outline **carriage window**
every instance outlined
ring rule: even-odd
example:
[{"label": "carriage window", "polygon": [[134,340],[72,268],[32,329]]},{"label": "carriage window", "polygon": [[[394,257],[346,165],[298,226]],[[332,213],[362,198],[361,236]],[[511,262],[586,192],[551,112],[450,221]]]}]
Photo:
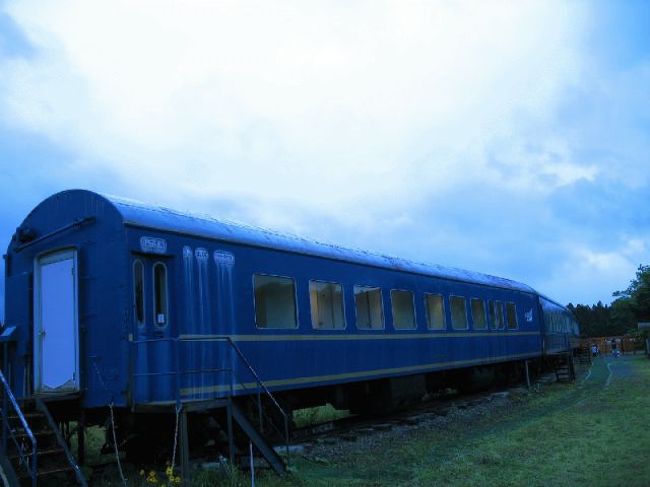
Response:
[{"label": "carriage window", "polygon": [[443,298],[442,295],[429,294],[425,294],[425,306],[427,317],[427,325],[429,329],[441,330],[446,328],[444,306]]},{"label": "carriage window", "polygon": [[295,296],[295,284],[292,278],[256,274],[254,275],[255,309],[255,314],[256,326],[260,328],[297,328],[297,322]]},{"label": "carriage window", "polygon": [[416,329],[414,303],[414,295],[412,291],[396,290],[391,290],[391,296],[393,323],[394,328],[399,329]]},{"label": "carriage window", "polygon": [[312,281],[309,282],[311,313],[312,326],[316,329],[345,329],[345,324],[343,298],[343,290],[341,284],[330,282]]},{"label": "carriage window", "polygon": [[471,298],[471,310],[474,329],[486,329],[487,327],[485,308],[485,304],[483,300],[478,298]]},{"label": "carriage window", "polygon": [[384,321],[381,289],[376,287],[354,286],[354,293],[356,312],[356,317],[357,327],[363,329],[384,329]]},{"label": "carriage window", "polygon": [[144,268],[143,263],[139,260],[135,260],[133,267],[134,304],[134,313],[136,324],[140,326],[144,325]]},{"label": "carriage window", "polygon": [[452,327],[459,330],[462,329],[467,329],[468,325],[467,318],[466,301],[464,297],[456,296],[450,296],[451,315]]},{"label": "carriage window", "polygon": [[163,327],[168,321],[168,294],[167,269],[163,263],[157,262],[153,267],[154,295],[154,316],[156,325]]},{"label": "carriage window", "polygon": [[516,311],[516,307],[514,303],[508,302],[506,305],[506,315],[507,325],[508,329],[517,329],[518,327]]},{"label": "carriage window", "polygon": [[492,330],[503,329],[503,309],[501,301],[488,301],[488,306],[491,326]]}]

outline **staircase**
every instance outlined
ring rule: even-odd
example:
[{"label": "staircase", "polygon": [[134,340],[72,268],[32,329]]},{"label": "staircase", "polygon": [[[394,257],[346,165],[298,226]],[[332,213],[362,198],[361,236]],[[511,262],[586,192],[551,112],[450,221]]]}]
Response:
[{"label": "staircase", "polygon": [[25,399],[20,407],[0,370],[0,378],[2,393],[2,408],[0,412],[0,418],[2,422],[2,438],[0,446],[1,456],[4,460],[0,465],[3,475],[2,481],[6,487],[16,487],[22,485],[42,486],[68,484],[75,481],[82,486],[87,485],[82,473],[44,402],[38,398]]},{"label": "staircase", "polygon": [[556,377],[557,382],[571,382],[575,380],[575,368],[574,359],[571,353],[557,355],[557,360],[554,369]]},{"label": "staircase", "polygon": [[590,347],[580,347],[576,352],[575,356],[575,360],[577,364],[584,365],[590,365],[592,361],[592,355]]},{"label": "staircase", "polygon": [[286,466],[283,459],[278,455],[274,449],[251,422],[247,418],[245,413],[233,402],[231,406],[232,408],[232,417],[237,423],[259,451],[263,457],[277,474],[282,475],[286,472]]},{"label": "staircase", "polygon": [[[234,465],[237,459],[250,455],[249,444],[254,445],[256,450],[275,472],[281,475],[286,473],[288,465],[289,436],[291,417],[279,403],[234,341],[228,336],[212,336],[208,338],[188,336],[135,340],[130,343],[134,346],[133,356],[149,355],[147,348],[167,341],[175,359],[171,366],[172,383],[175,389],[173,401],[148,401],[146,397],[136,400],[135,409],[144,412],[156,411],[176,414],[176,429],[182,482],[190,484],[190,429],[191,415],[198,414],[212,416],[215,422],[215,435],[209,442],[227,442],[230,463]],[[215,392],[213,396],[184,398],[181,393],[182,379],[192,375],[213,381],[217,387],[229,387],[224,391]],[[136,367],[132,374],[135,391],[140,389],[138,381],[170,376],[169,363],[164,369],[147,363]],[[205,364],[197,368],[190,368],[179,358],[187,355],[187,349],[197,356],[221,358],[219,362]],[[278,455],[271,442],[271,438],[279,440],[286,447],[287,455],[286,459]]]}]

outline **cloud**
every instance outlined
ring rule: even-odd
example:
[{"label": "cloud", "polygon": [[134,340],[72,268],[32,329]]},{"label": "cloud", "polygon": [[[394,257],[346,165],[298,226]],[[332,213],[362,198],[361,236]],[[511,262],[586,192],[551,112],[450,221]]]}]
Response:
[{"label": "cloud", "polygon": [[[509,3],[404,3],[303,4],[299,2],[233,4],[160,2],[66,2],[56,5],[33,1],[12,5],[11,13],[40,51],[36,59],[5,61],[4,112],[23,127],[45,134],[83,155],[82,159],[110,165],[129,179],[154,178],[156,185],[172,182],[182,192],[277,197],[328,202],[338,210],[352,201],[378,201],[389,195],[410,196],[414,191],[445,186],[465,177],[468,169],[490,175],[478,153],[495,137],[510,137],[512,126],[531,117],[544,119],[552,114],[562,88],[579,80],[580,62],[572,48],[581,16],[579,9],[535,2]],[[512,180],[516,185],[527,186],[546,173],[578,176],[585,170],[537,160],[541,172]],[[265,177],[249,178],[251,172]]]},{"label": "cloud", "polygon": [[612,251],[604,252],[597,252],[587,247],[578,246],[570,250],[564,263],[556,269],[544,284],[546,293],[550,294],[554,292],[560,295],[567,292],[564,288],[572,289],[572,303],[593,303],[600,301],[607,303],[612,300],[612,293],[617,290],[626,289],[630,280],[634,277],[637,268],[642,259],[647,258],[648,250],[649,235],[646,235],[646,240],[632,239],[620,242],[619,246]]},{"label": "cloud", "polygon": [[[0,57],[0,121],[7,126],[41,136],[71,156],[56,164],[80,185],[87,181],[100,190],[240,219],[348,245],[374,249],[411,258],[486,271],[549,287],[570,300],[574,289],[562,285],[562,270],[577,259],[581,264],[577,279],[593,294],[600,260],[586,256],[618,254],[614,249],[624,237],[641,242],[647,256],[647,222],[640,230],[616,221],[601,222],[595,208],[606,207],[608,215],[626,215],[628,220],[643,218],[612,194],[643,194],[650,184],[647,167],[650,66],[647,59],[607,72],[586,45],[595,28],[594,6],[585,2],[300,2],[116,1],[108,3],[74,0],[54,3],[30,0],[8,4],[7,12],[30,53],[11,52]],[[599,231],[611,228],[613,240],[604,246]],[[627,271],[631,257],[609,260]],[[601,204],[595,195],[609,197]]]}]

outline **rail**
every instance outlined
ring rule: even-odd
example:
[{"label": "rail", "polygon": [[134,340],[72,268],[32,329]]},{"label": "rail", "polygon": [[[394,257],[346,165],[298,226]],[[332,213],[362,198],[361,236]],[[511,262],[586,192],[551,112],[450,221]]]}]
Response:
[{"label": "rail", "polygon": [[[37,441],[26,420],[1,370],[0,372],[0,381],[3,398],[2,405],[2,453],[8,456],[7,453],[8,440],[12,440],[18,455],[19,462],[27,471],[31,479],[33,487],[37,486]],[[26,448],[26,444],[19,439],[15,431],[9,423],[10,405],[14,414],[18,418],[31,446],[31,450]]]},{"label": "rail", "polygon": [[[275,431],[284,439],[285,448],[288,459],[289,449],[289,427],[290,419],[277,400],[262,380],[243,352],[229,336],[213,336],[208,338],[194,337],[185,338],[175,337],[166,337],[137,340],[132,342],[135,347],[143,345],[150,346],[155,343],[171,343],[173,347],[173,370],[153,372],[138,372],[136,366],[133,374],[134,378],[170,376],[174,376],[174,400],[179,408],[183,402],[181,395],[181,384],[183,376],[227,373],[233,378],[228,381],[228,401],[234,397],[233,381],[237,383],[240,389],[245,392],[241,396],[250,397],[255,395],[257,405],[258,419],[262,433],[264,429],[264,420],[265,414],[261,396],[266,397],[280,417],[283,424],[282,431],[274,422],[267,417],[266,424],[270,424]],[[247,387],[245,382],[236,371],[232,359],[229,367],[206,367],[203,363],[198,369],[182,368],[181,347],[186,344],[207,344],[216,342],[227,344],[228,348],[234,352],[237,358],[254,380],[255,386],[254,391]],[[215,396],[219,388],[215,388]],[[218,354],[210,354],[214,356]]]}]

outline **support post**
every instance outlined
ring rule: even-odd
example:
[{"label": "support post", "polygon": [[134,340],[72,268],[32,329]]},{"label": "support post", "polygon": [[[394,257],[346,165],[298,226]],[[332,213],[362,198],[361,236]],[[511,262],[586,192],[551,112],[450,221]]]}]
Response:
[{"label": "support post", "polygon": [[572,381],[575,381],[576,377],[575,362],[572,351],[569,356],[569,363],[570,377]]},{"label": "support post", "polygon": [[[0,387],[0,393],[2,396],[2,436],[0,446],[0,453],[6,454],[8,437],[8,403],[9,403],[7,391],[5,391],[3,387]],[[3,364],[1,372],[4,374],[8,374],[8,342],[3,342]],[[10,388],[12,379],[9,375],[6,379]]]},{"label": "support post", "polygon": [[79,421],[77,427],[77,437],[78,441],[77,456],[77,461],[80,466],[85,465],[85,425],[86,421],[85,410],[82,408],[79,418]]},{"label": "support post", "polygon": [[257,397],[258,412],[259,420],[259,425],[260,431],[263,435],[264,431],[263,416],[262,409],[262,405],[260,388],[258,386]]},{"label": "support post", "polygon": [[185,409],[181,410],[180,441],[181,465],[181,473],[183,485],[190,485],[190,476],[189,453],[189,435],[188,428],[187,413]]},{"label": "support post", "polygon": [[7,375],[6,379],[11,388],[11,378],[8,373],[8,369],[9,357],[8,358],[9,351],[8,346],[8,342],[4,342],[3,345],[3,364],[2,369],[3,373]]},{"label": "support post", "polygon": [[2,421],[2,436],[0,446],[0,453],[5,455],[7,450],[8,420],[8,399],[6,391],[4,391],[4,388],[0,388],[0,392],[2,395],[2,417],[0,418]]},{"label": "support post", "polygon": [[232,396],[229,396],[227,406],[227,425],[228,435],[229,455],[229,459],[231,466],[234,465],[234,440],[233,436],[232,405]]},{"label": "support post", "polygon": [[531,387],[531,384],[529,370],[528,360],[525,360],[525,366],[526,380],[528,389],[532,388]]}]

